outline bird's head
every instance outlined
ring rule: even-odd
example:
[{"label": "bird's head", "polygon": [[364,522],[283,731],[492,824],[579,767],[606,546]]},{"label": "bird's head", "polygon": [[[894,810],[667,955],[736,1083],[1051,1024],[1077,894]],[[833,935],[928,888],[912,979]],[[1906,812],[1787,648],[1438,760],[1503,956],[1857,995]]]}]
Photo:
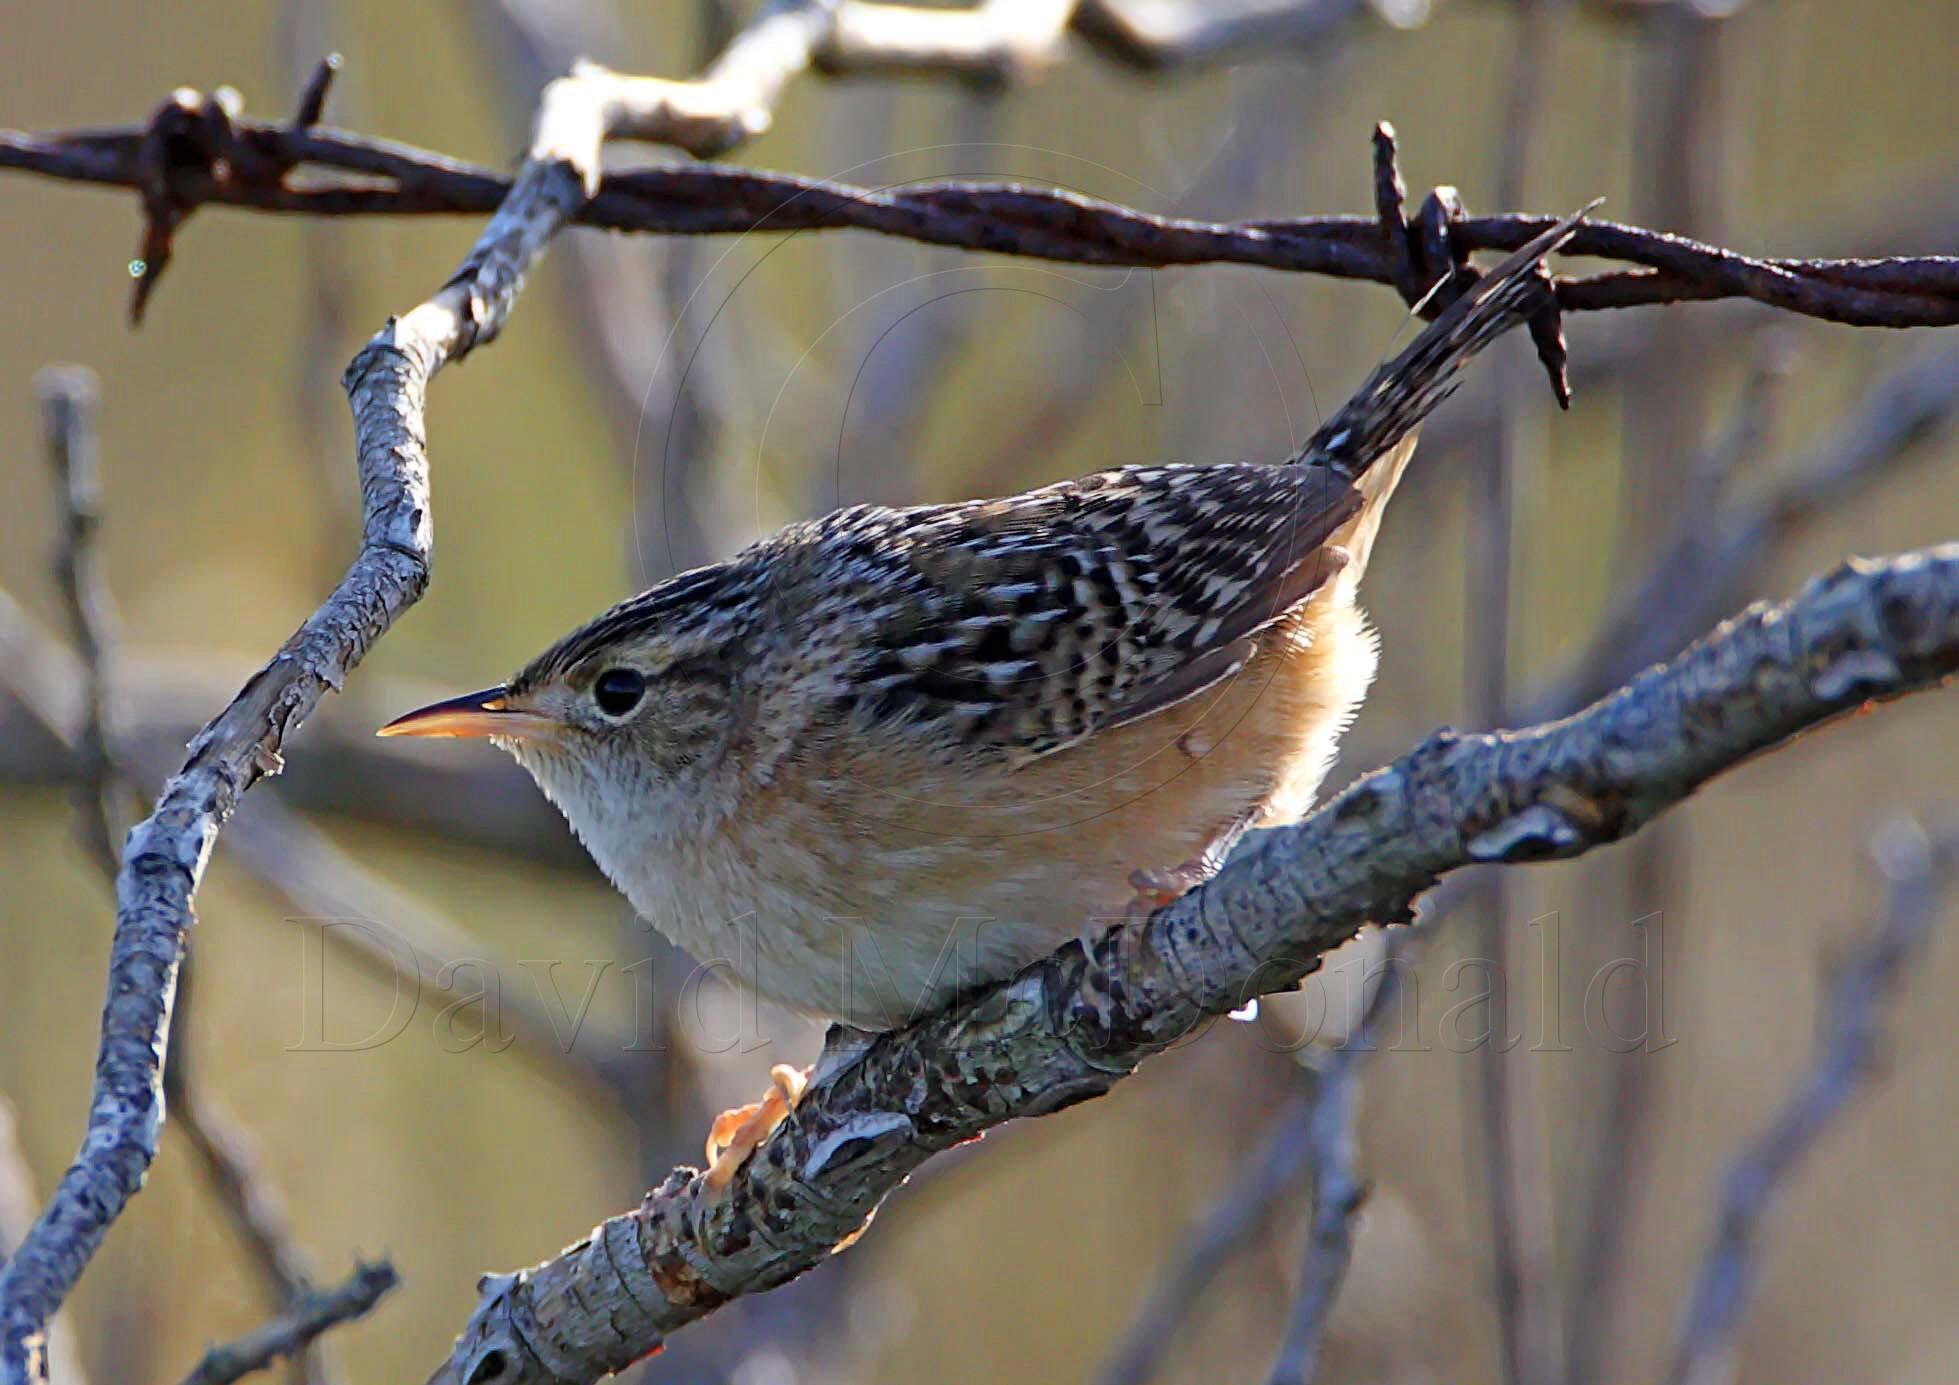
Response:
[{"label": "bird's head", "polygon": [[742,620],[727,607],[676,600],[670,583],[618,607],[563,638],[500,685],[419,708],[381,727],[379,735],[486,739],[515,756],[593,849],[630,846],[704,825],[737,796],[731,752],[744,721],[739,675]]}]

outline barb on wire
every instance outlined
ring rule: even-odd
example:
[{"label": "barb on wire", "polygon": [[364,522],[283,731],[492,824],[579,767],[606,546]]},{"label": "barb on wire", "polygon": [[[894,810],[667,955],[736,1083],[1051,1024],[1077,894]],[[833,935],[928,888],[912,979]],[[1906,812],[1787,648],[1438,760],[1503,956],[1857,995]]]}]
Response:
[{"label": "barb on wire", "polygon": [[[203,181],[221,189],[234,184],[259,187],[280,186],[302,158],[279,139],[249,138],[238,120],[244,101],[236,89],[223,85],[208,95],[180,86],[157,108],[134,153],[145,220],[139,256],[131,265],[133,283],[128,314],[133,325],[141,324],[149,299],[173,255],[175,233],[201,202],[212,199],[197,195],[196,189]],[[283,129],[297,136],[317,124],[341,61],[336,53],[322,59],[304,89],[293,121]]]},{"label": "barb on wire", "polygon": [[1800,1161],[1849,1102],[1874,1078],[1881,1064],[1883,1027],[1887,1008],[1912,962],[1938,923],[1943,885],[1950,877],[1959,836],[1930,840],[1917,823],[1907,819],[1890,823],[1873,838],[1872,854],[1889,885],[1889,903],[1880,924],[1840,965],[1825,997],[1816,1054],[1807,1076],[1763,1132],[1743,1150],[1727,1171],[1710,1247],[1691,1294],[1668,1381],[1673,1385],[1714,1385],[1732,1374],[1723,1368],[1755,1282],[1757,1241],[1767,1209]]}]

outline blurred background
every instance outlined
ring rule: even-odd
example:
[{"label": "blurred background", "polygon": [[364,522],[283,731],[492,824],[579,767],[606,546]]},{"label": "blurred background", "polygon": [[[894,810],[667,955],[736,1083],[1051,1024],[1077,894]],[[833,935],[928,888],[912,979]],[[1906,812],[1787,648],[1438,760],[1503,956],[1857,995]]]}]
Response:
[{"label": "blurred background", "polygon": [[[496,346],[440,380],[429,407],[439,545],[433,589],[291,745],[289,771],[248,800],[201,890],[188,1034],[203,1090],[247,1126],[323,1279],[385,1250],[405,1275],[398,1295],[332,1341],[351,1381],[421,1379],[475,1303],[475,1276],[540,1260],[698,1152],[709,1113],[759,1093],[769,1064],[813,1057],[817,1030],[739,999],[631,919],[522,776],[486,746],[373,743],[373,726],[428,697],[485,685],[617,597],[800,517],[853,501],[914,502],[1001,493],[1123,462],[1283,457],[1391,346],[1407,314],[1386,288],[1226,267],[1135,273],[1006,260],[845,233],[676,242],[575,232],[560,240]],[[1358,1141],[1370,1195],[1320,1378],[1368,1382],[1500,1381],[1519,1330],[1571,1380],[1647,1381],[1662,1368],[1711,1223],[1720,1171],[1806,1068],[1822,969],[1880,906],[1864,838],[1893,812],[1952,809],[1959,703],[1935,693],[1815,736],[1728,776],[1633,845],[1467,890],[1424,953],[1405,1017],[1366,1071]],[[1307,37],[1150,74],[1076,41],[1027,82],[801,78],[737,162],[876,185],[965,174],[1053,183],[1151,210],[1230,220],[1370,209],[1369,130],[1394,121],[1412,191],[1454,183],[1473,210],[1565,211],[1603,194],[1608,215],[1771,255],[1959,253],[1959,6],[1897,0],[1715,5],[1453,1],[1426,8],[1347,5]],[[30,379],[48,361],[82,361],[100,374],[105,576],[117,604],[116,732],[145,784],[317,603],[350,555],[358,510],[339,369],[382,320],[435,290],[476,231],[460,218],[315,222],[207,209],[186,232],[140,333],[124,325],[135,198],[16,176],[0,178],[0,588],[18,607],[0,692],[0,1076],[24,1170],[51,1187],[83,1129],[112,913],[109,888],[78,840],[63,751],[25,707],[30,686],[73,711],[79,693],[51,563],[58,509]],[[1517,338],[1438,417],[1385,530],[1365,594],[1385,642],[1380,678],[1330,785],[1395,755],[1437,725],[1492,726],[1557,709],[1641,629],[1661,644],[1841,559],[1951,539],[1959,509],[1959,345],[1931,331],[1850,330],[1727,303],[1567,317],[1577,401],[1560,416]],[[1151,1288],[1305,1086],[1300,1036],[1339,1028],[1351,970],[1331,986],[1205,1033],[1099,1101],[962,1149],[891,1200],[864,1241],[793,1287],[725,1309],[643,1368],[645,1381],[858,1382],[1102,1379]],[[691,73],[741,18],[716,4],[622,5],[609,0],[227,5],[0,1],[0,124],[34,130],[141,121],[175,85],[239,87],[251,115],[282,115],[322,52],[346,55],[327,122],[508,168],[543,81],[581,51],[629,72]],[[1959,1112],[1959,1056],[1945,1040],[1959,938],[1926,952],[1895,1011],[1886,1073],[1789,1183],[1734,1362],[1739,1381],[1950,1381],[1959,1370],[1959,1199],[1947,1137]],[[79,1285],[69,1315],[90,1380],[166,1381],[272,1308],[194,1150],[173,1125],[148,1184]],[[1299,1277],[1308,1194],[1283,1179],[1152,1366],[1166,1382],[1264,1378]],[[1489,1174],[1493,1083],[1502,1091],[1523,1278],[1504,1329]],[[1489,959],[1507,954],[1510,1047],[1490,1056]],[[1679,580],[1592,647],[1661,554]]]}]

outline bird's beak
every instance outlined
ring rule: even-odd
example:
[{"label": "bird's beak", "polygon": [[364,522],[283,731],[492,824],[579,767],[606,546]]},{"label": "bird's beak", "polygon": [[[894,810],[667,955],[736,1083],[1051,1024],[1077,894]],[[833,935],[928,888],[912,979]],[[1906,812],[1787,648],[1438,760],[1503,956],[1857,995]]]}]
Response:
[{"label": "bird's beak", "polygon": [[383,737],[406,736],[438,738],[535,737],[555,726],[548,717],[510,707],[506,687],[498,686],[431,704],[401,716],[379,729],[376,734]]}]

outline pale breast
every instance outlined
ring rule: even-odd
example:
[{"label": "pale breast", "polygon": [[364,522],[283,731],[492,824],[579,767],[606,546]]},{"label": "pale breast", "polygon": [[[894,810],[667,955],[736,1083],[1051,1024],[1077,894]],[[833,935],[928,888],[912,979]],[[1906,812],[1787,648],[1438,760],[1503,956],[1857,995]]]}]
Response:
[{"label": "pale breast", "polygon": [[703,963],[722,961],[762,995],[792,1008],[874,1029],[900,1024],[1120,917],[1133,894],[1130,873],[1206,861],[1246,826],[1288,820],[1305,809],[1374,671],[1375,641],[1343,588],[1264,632],[1258,653],[1238,674],[1196,698],[1015,769],[994,762],[955,770],[927,757],[911,761],[892,743],[839,747],[779,778],[713,836],[639,872],[627,890],[641,911]]}]

